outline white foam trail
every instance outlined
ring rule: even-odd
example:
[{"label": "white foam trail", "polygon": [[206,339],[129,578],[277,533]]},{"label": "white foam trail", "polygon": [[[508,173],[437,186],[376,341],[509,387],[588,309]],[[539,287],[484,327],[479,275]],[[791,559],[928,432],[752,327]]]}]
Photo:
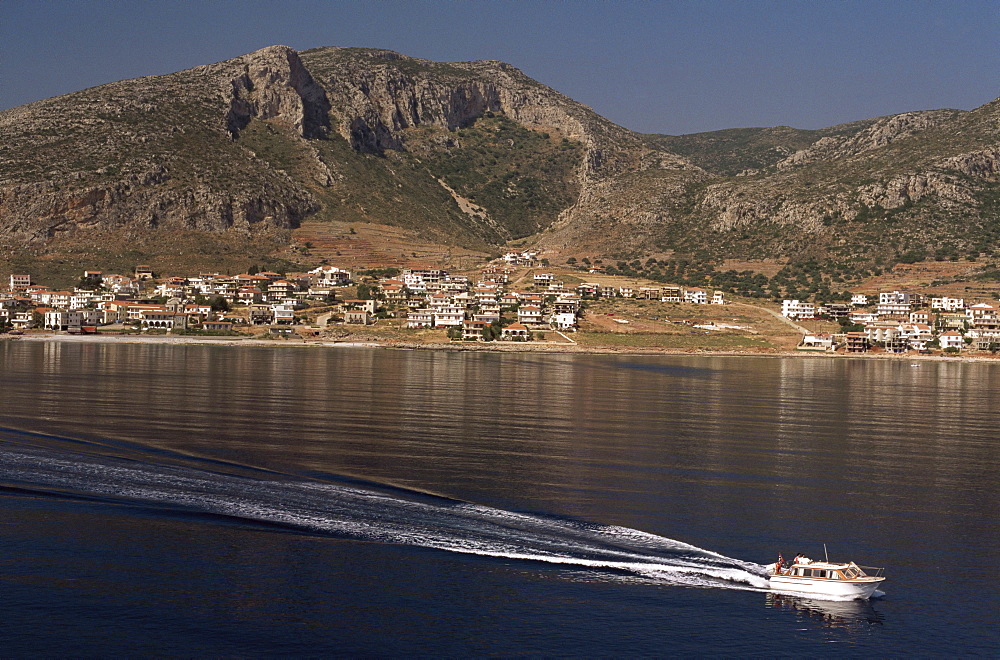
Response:
[{"label": "white foam trail", "polygon": [[433,548],[451,552],[512,560],[538,562],[593,571],[598,578],[627,574],[652,583],[737,589],[766,590],[769,585],[762,565],[731,558],[682,542],[630,528],[599,525],[424,497],[414,492],[412,499],[371,489],[308,481],[267,481],[188,468],[86,456],[69,458],[40,451],[0,451],[0,481],[24,487],[105,497],[143,505],[228,516],[235,519],[274,524],[343,538]]}]

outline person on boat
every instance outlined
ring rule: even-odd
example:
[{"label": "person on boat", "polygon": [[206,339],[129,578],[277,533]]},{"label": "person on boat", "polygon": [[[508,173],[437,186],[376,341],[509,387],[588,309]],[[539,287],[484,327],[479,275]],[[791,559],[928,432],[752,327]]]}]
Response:
[{"label": "person on boat", "polygon": [[796,555],[795,562],[796,564],[807,565],[812,563],[811,559],[800,553],[800,554]]},{"label": "person on boat", "polygon": [[784,561],[783,556],[780,552],[778,555],[777,561],[774,565],[774,574],[781,574],[782,570],[784,567]]}]

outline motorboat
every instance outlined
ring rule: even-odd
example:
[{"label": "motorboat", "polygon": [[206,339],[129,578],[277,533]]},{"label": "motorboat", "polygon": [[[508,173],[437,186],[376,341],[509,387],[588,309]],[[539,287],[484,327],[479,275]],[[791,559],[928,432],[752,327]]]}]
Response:
[{"label": "motorboat", "polygon": [[772,563],[769,585],[772,590],[821,597],[825,596],[840,599],[869,599],[885,579],[881,574],[882,568],[864,567],[876,573],[870,575],[860,566],[853,562],[841,563],[826,561],[807,561],[806,563],[796,562],[786,569]]}]

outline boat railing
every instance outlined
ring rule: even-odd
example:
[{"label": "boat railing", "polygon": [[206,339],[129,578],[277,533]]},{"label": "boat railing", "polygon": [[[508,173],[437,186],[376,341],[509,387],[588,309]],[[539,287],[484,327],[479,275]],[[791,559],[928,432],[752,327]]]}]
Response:
[{"label": "boat railing", "polygon": [[[882,572],[884,571],[884,567],[857,566],[858,567],[864,570],[869,577],[882,577]],[[876,571],[872,574],[871,571]]]}]

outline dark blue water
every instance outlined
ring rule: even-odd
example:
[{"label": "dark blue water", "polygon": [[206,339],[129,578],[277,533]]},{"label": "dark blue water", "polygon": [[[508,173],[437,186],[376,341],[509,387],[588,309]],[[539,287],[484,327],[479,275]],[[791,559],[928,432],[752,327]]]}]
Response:
[{"label": "dark blue water", "polygon": [[[984,364],[883,362],[862,360],[485,355],[344,349],[318,350],[7,342],[0,344],[0,641],[5,655],[575,655],[998,655],[1000,591],[986,573],[1000,559],[998,414],[1000,368]],[[885,596],[868,602],[827,602],[767,593],[759,565],[800,551],[821,558],[825,541],[833,557],[886,567]]]}]

